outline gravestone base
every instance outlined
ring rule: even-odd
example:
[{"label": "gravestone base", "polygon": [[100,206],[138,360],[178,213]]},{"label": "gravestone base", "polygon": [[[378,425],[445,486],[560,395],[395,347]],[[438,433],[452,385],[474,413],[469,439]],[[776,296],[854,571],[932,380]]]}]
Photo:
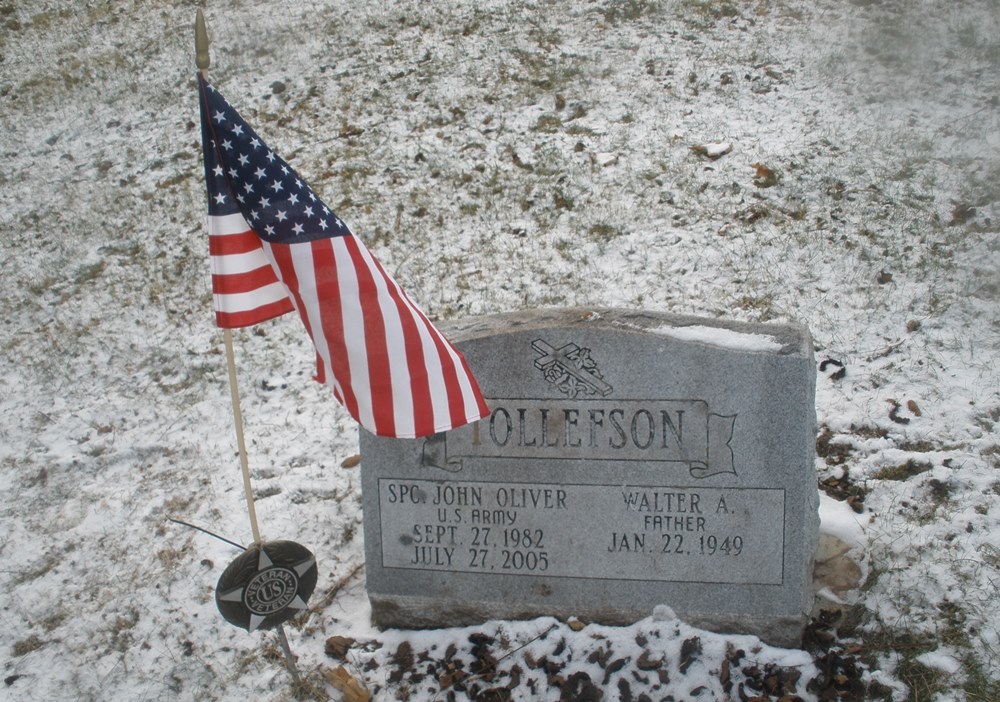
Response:
[{"label": "gravestone base", "polygon": [[[373,624],[380,628],[429,629],[456,626],[471,626],[494,620],[527,620],[542,616],[551,616],[564,621],[574,617],[582,621],[614,626],[627,626],[654,615],[653,611],[606,607],[581,608],[568,608],[556,605],[542,608],[509,602],[478,601],[445,602],[436,597],[394,595],[388,596],[370,594]],[[717,633],[751,634],[772,645],[790,648],[799,648],[807,620],[805,616],[774,616],[765,618],[731,615],[694,614],[689,612],[677,618],[689,625]]]},{"label": "gravestone base", "polygon": [[797,645],[813,604],[812,575],[818,536],[818,498],[815,473],[815,369],[809,332],[796,325],[755,324],[609,309],[535,310],[462,320],[441,327],[466,358],[491,409],[490,418],[422,440],[393,440],[361,433],[367,586],[376,625],[409,628],[448,626],[546,615],[626,625],[652,615],[658,605],[667,605],[686,623],[720,632],[754,634],[774,645]]}]

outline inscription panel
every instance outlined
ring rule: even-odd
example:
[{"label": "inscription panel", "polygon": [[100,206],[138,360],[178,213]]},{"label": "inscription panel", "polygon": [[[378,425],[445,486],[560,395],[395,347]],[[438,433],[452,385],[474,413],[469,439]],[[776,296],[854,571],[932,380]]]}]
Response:
[{"label": "inscription panel", "polygon": [[383,568],[454,571],[495,575],[542,575],[550,577],[781,585],[783,574],[783,536],[768,527],[784,520],[784,490],[775,488],[738,488],[481,482],[379,479],[378,483]]}]

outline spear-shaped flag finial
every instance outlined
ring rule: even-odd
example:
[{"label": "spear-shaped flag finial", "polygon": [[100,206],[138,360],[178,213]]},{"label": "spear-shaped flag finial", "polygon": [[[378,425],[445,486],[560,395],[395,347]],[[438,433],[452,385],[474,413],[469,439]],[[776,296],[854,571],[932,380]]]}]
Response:
[{"label": "spear-shaped flag finial", "polygon": [[211,61],[209,51],[209,42],[203,11],[199,8],[196,13],[195,32],[196,62],[196,67],[205,74],[211,65]]}]

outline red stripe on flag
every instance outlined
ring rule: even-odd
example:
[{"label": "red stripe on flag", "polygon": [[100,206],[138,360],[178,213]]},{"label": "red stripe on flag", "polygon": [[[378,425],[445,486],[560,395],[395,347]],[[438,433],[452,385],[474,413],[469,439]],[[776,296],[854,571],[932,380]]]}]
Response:
[{"label": "red stripe on flag", "polygon": [[286,299],[264,305],[250,310],[231,312],[216,310],[216,320],[217,326],[224,329],[229,328],[242,328],[273,319],[293,310],[290,300]]},{"label": "red stripe on flag", "polygon": [[[344,326],[339,276],[331,239],[321,239],[302,245],[310,248],[316,289],[305,292],[315,300],[314,308],[318,309],[320,328],[309,331],[315,346],[316,333],[323,334],[328,356],[326,360],[334,377],[325,379],[335,391],[338,385],[343,396],[339,398],[353,418],[358,419],[358,402],[356,392],[352,386]],[[309,330],[309,324],[304,313],[303,318]]]},{"label": "red stripe on flag", "polygon": [[394,300],[402,327],[405,341],[405,350],[409,372],[410,390],[415,436],[424,436],[434,433],[435,429],[433,405],[431,398],[431,387],[426,365],[427,360],[417,322],[401,297],[399,288],[391,283],[389,288]]},{"label": "red stripe on flag", "polygon": [[[220,295],[247,293],[274,283],[278,282],[272,268],[268,265],[244,273],[223,275],[219,274],[212,274],[213,292]],[[293,308],[289,301],[286,312]]]},{"label": "red stripe on flag", "polygon": [[395,313],[401,325],[404,338],[404,352],[406,357],[409,376],[411,404],[414,427],[414,435],[418,437],[435,433],[435,423],[429,375],[427,371],[427,362],[419,327],[422,322],[412,311],[412,305],[396,282],[387,274],[379,261],[373,255],[371,259],[380,276],[384,279],[391,298],[395,306]]},{"label": "red stripe on flag", "polygon": [[442,338],[437,334],[431,334],[441,362],[443,376],[448,399],[448,404],[451,426],[458,426],[467,423],[468,414],[465,407],[464,398],[460,389],[458,372],[453,362]]},{"label": "red stripe on flag", "polygon": [[[326,371],[325,362],[317,350],[316,355],[316,374],[314,377],[316,381],[322,384],[327,384]],[[334,395],[337,396],[338,394],[334,386]],[[336,398],[340,401],[339,397]]]},{"label": "red stripe on flag", "polygon": [[[489,416],[491,412],[487,403],[469,366],[467,361],[462,353],[456,349],[454,350],[458,357],[462,371],[467,378],[476,403],[476,413],[479,419]],[[471,412],[466,419],[466,423],[475,415]]]},{"label": "red stripe on flag", "polygon": [[[294,300],[295,307],[301,313],[303,302],[300,292],[294,263],[291,257],[291,251],[289,245],[269,244],[268,250],[280,275],[280,279],[287,289]],[[308,333],[312,336],[309,320],[302,315],[304,324]]]},{"label": "red stripe on flag", "polygon": [[[304,296],[296,266],[295,259],[292,255],[293,246],[309,247],[309,244],[268,244],[268,248],[276,266],[281,273],[281,279],[295,300],[295,306],[310,338],[316,351],[316,382],[331,386],[333,393],[342,404],[347,405],[339,396],[335,383],[336,373],[333,378],[328,378],[326,372],[326,363],[320,353],[313,330],[313,325],[309,318],[309,310],[306,297],[315,300],[315,291],[307,290]],[[312,278],[313,274],[308,274],[306,278]]]},{"label": "red stripe on flag", "polygon": [[[358,405],[351,385],[344,338],[338,277],[330,238],[297,244],[268,244],[268,249],[281,275],[281,279],[293,296],[302,321],[316,349],[317,381],[330,386],[337,400],[341,402],[354,418],[358,418]],[[329,358],[324,357],[317,342],[318,333]],[[309,266],[299,276],[298,265]],[[333,377],[328,377],[326,369],[329,365]],[[316,314],[312,319],[310,313]]]},{"label": "red stripe on flag", "polygon": [[[436,347],[442,368],[449,406],[451,428],[469,423],[470,419],[489,415],[489,410],[478,386],[462,354],[451,345],[415,304],[411,307],[427,327]],[[460,383],[460,374],[465,376],[478,408],[474,411],[466,406]]]},{"label": "red stripe on flag", "polygon": [[345,237],[344,243],[349,255],[358,280],[358,293],[362,310],[365,344],[368,361],[368,393],[377,435],[391,436],[396,434],[395,410],[389,356],[390,350],[387,345],[385,320],[378,296],[378,290],[373,273],[360,253],[358,241],[354,236]]},{"label": "red stripe on flag", "polygon": [[236,234],[214,235],[209,235],[209,247],[210,255],[217,256],[244,254],[261,248],[261,243],[259,238],[253,230]]}]

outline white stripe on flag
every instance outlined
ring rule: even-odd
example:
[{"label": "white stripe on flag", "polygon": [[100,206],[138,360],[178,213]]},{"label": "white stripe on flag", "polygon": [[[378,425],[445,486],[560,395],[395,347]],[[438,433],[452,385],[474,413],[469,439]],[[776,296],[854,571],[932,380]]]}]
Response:
[{"label": "white stripe on flag", "polygon": [[218,275],[236,275],[253,271],[263,267],[271,267],[271,263],[260,248],[245,253],[210,256],[212,273]]},{"label": "white stripe on flag", "polygon": [[[308,321],[308,327],[311,333],[314,346],[322,363],[326,383],[342,398],[343,394],[340,380],[334,372],[331,361],[331,354],[323,324],[321,303],[314,291],[317,291],[316,274],[316,266],[312,253],[312,244],[307,242],[301,244],[289,245],[287,249],[292,262],[303,309],[299,310],[301,316]],[[270,258],[270,245],[265,241],[264,246]],[[280,276],[282,271],[276,263],[275,268]]]},{"label": "white stripe on flag", "polygon": [[227,313],[233,313],[249,311],[288,298],[287,289],[280,283],[273,283],[246,293],[214,294],[213,298],[216,310]]},{"label": "white stripe on flag", "polygon": [[372,394],[369,378],[367,340],[364,335],[365,311],[362,303],[356,271],[347,246],[347,237],[335,237],[331,240],[337,273],[344,331],[344,342],[346,347],[349,382],[358,405],[358,420],[364,427],[375,427]]},{"label": "white stripe on flag", "polygon": [[208,231],[210,235],[219,235],[242,234],[252,229],[240,212],[228,215],[216,216],[208,215]]}]

